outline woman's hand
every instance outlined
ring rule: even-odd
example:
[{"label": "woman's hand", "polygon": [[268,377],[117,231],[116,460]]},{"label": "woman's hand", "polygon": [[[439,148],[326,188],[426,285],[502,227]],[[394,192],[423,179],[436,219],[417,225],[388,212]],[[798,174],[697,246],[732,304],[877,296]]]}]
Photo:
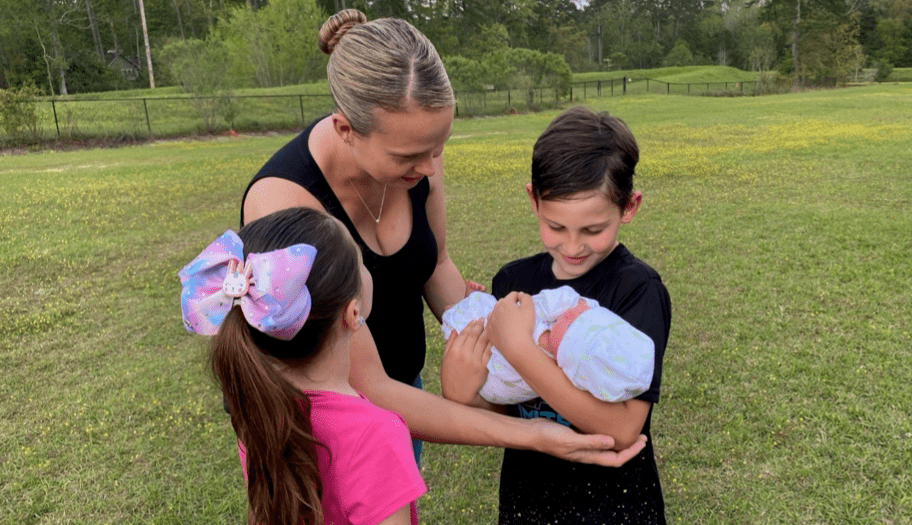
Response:
[{"label": "woman's hand", "polygon": [[473,406],[482,406],[478,394],[488,375],[487,364],[491,356],[491,346],[484,329],[484,320],[478,319],[469,323],[461,333],[452,332],[446,343],[441,364],[441,388],[444,397],[450,400]]},{"label": "woman's hand", "polygon": [[591,434],[581,434],[568,427],[544,418],[528,419],[534,431],[538,433],[537,450],[569,461],[594,464],[611,467],[621,466],[641,452],[646,444],[647,437],[641,434],[637,441],[629,447],[620,451],[611,450],[614,446],[614,441],[610,436]]},{"label": "woman's hand", "polygon": [[497,348],[511,364],[515,360],[522,359],[523,348],[537,348],[532,338],[535,322],[535,313],[533,301],[530,295],[520,292],[511,292],[498,301],[488,318],[486,331],[493,346]]}]

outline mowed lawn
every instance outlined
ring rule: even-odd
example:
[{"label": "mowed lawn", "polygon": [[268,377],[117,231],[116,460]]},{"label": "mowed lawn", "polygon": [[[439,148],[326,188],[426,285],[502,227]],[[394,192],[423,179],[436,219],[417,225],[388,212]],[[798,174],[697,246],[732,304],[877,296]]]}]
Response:
[{"label": "mowed lawn", "polygon": [[[670,523],[695,524],[912,524],[912,264],[912,84],[899,84],[761,97],[721,98],[645,95],[587,101],[627,121],[641,145],[641,160],[635,185],[645,194],[640,213],[621,233],[621,241],[660,272],[671,293],[674,310],[661,399],[653,414],[653,433]],[[0,156],[0,291],[4,308],[0,336],[0,523],[245,523],[245,500],[233,435],[216,386],[206,368],[206,339],[186,333],[180,322],[178,270],[220,233],[237,226],[240,197],[251,175],[290,135],[161,142],[128,148]],[[487,284],[502,263],[541,250],[524,191],[533,141],[557,112],[457,121],[445,153],[449,251],[465,276]],[[423,472],[431,491],[418,502],[423,523],[490,524],[496,519],[499,449],[427,444]],[[429,352],[425,383],[439,393],[436,375],[443,342],[434,319],[427,313]]]}]

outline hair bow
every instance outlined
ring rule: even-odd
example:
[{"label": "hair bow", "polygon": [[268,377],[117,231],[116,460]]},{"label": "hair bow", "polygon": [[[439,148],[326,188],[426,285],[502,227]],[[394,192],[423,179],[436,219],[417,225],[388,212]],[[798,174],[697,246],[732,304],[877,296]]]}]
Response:
[{"label": "hair bow", "polygon": [[302,327],[310,311],[311,297],[305,283],[311,270],[317,251],[315,247],[305,244],[298,244],[279,250],[263,253],[250,253],[245,261],[243,257],[243,243],[236,233],[228,230],[178,273],[182,284],[181,302],[183,322],[187,330],[204,335],[214,335],[233,305],[239,303],[248,322],[260,331],[282,340],[291,340]]}]

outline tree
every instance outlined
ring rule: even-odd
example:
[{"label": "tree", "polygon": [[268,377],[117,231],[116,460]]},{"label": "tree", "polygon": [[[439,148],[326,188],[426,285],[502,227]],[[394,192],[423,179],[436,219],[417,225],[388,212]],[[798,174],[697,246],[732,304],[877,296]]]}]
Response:
[{"label": "tree", "polygon": [[679,39],[672,50],[662,59],[662,66],[664,67],[692,65],[693,61],[693,56],[686,42]]},{"label": "tree", "polygon": [[249,78],[252,84],[262,88],[309,82],[321,77],[325,69],[326,59],[317,45],[318,31],[326,16],[313,0],[274,0],[257,11],[247,7],[238,7],[230,10],[228,16],[217,25],[218,35],[228,51],[234,71],[242,78]]},{"label": "tree", "polygon": [[155,87],[153,70],[150,47],[143,0],[137,0],[139,8],[141,20],[143,35],[149,83],[149,87],[154,89]]},{"label": "tree", "polygon": [[166,65],[171,77],[180,85],[183,91],[194,95],[191,102],[201,117],[207,130],[215,130],[218,119],[223,117],[231,126],[230,103],[231,88],[235,85],[230,76],[225,74],[224,66],[228,61],[229,54],[224,44],[215,37],[205,41],[197,39],[176,40],[164,45],[159,55],[162,63]]},{"label": "tree", "polygon": [[[837,35],[847,34],[845,29],[841,27],[850,16],[853,7],[843,1],[821,0],[770,0],[762,5],[763,20],[776,30],[788,35],[785,41],[788,46],[796,84],[810,79],[830,76],[836,72],[834,53]],[[855,27],[858,23],[857,19],[850,23]]]}]

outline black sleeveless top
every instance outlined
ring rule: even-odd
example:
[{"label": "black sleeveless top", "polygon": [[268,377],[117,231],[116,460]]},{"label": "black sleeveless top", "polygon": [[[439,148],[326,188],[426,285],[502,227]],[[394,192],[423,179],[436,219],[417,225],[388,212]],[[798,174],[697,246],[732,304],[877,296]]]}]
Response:
[{"label": "black sleeveless top", "polygon": [[[367,321],[387,374],[394,379],[411,384],[424,366],[426,347],[423,312],[423,287],[433,273],[437,262],[437,243],[427,219],[426,204],[430,188],[429,181],[425,178],[409,191],[412,211],[412,230],[409,239],[399,251],[389,256],[376,255],[363,241],[308,149],[308,138],[319,118],[278,151],[253,178],[245,191],[244,200],[254,182],[267,177],[277,177],[291,181],[306,189],[323,204],[324,208],[343,223],[361,249],[365,266],[372,275],[374,287],[372,312]],[[240,220],[243,224],[243,200]]]}]

